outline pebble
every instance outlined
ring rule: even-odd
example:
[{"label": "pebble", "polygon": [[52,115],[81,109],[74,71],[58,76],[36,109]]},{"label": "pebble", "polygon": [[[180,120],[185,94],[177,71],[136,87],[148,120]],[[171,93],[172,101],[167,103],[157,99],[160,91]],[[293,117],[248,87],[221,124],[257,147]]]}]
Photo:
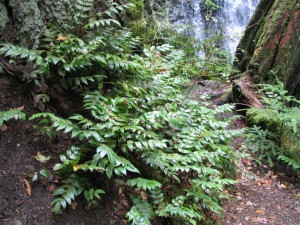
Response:
[{"label": "pebble", "polygon": [[14,221],[14,225],[22,225],[23,223],[19,220],[18,219]]}]

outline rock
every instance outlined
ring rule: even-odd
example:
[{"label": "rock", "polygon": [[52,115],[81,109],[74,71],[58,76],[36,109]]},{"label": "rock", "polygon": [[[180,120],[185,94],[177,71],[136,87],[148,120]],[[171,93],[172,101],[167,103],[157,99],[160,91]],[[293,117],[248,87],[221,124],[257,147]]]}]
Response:
[{"label": "rock", "polygon": [[22,225],[23,223],[18,219],[14,221],[14,225]]}]

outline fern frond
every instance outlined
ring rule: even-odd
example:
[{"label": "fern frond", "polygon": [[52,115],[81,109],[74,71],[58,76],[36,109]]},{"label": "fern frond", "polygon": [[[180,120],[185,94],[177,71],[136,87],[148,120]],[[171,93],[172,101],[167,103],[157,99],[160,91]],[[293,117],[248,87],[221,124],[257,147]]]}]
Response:
[{"label": "fern frond", "polygon": [[138,177],[140,178],[129,179],[126,183],[128,186],[135,187],[135,185],[138,190],[142,190],[146,191],[148,190],[150,191],[154,190],[158,188],[161,188],[162,185],[158,181],[145,179]]},{"label": "fern frond", "polygon": [[8,121],[12,119],[18,120],[19,119],[24,120],[26,118],[26,114],[21,111],[21,110],[16,109],[12,109],[8,111],[0,111],[0,126],[2,126],[5,121]]},{"label": "fern frond", "polygon": [[131,196],[133,203],[133,205],[129,212],[126,215],[126,216],[131,223],[133,225],[151,225],[151,221],[150,221],[153,217],[154,216],[154,212],[151,206],[146,200],[142,200],[139,196]]},{"label": "fern frond", "polygon": [[296,170],[300,170],[300,163],[298,161],[291,159],[291,158],[284,155],[279,155],[278,158],[279,159],[285,162],[290,166],[294,168]]}]

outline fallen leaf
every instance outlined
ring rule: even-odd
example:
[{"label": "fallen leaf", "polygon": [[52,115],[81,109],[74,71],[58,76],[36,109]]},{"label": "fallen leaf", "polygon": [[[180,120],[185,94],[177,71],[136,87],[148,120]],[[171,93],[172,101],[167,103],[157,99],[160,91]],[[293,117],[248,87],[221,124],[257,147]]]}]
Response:
[{"label": "fallen leaf", "polygon": [[262,218],[258,217],[257,219],[257,223],[258,222],[266,224],[268,223],[268,220],[266,218]]},{"label": "fallen leaf", "polygon": [[143,191],[141,191],[141,196],[143,200],[147,200],[148,199],[147,194]]},{"label": "fallen leaf", "polygon": [[77,203],[76,202],[72,202],[71,205],[72,209],[75,210],[77,206]]},{"label": "fallen leaf", "polygon": [[24,104],[23,106],[16,108],[16,109],[21,111],[24,110]]},{"label": "fallen leaf", "polygon": [[32,182],[39,180],[38,179],[38,174],[39,173],[35,172],[32,178]]},{"label": "fallen leaf", "polygon": [[54,190],[55,192],[56,186],[57,185],[52,184],[48,186],[47,189],[48,191],[52,193]]},{"label": "fallen leaf", "polygon": [[58,36],[57,40],[59,41],[63,41],[68,39],[68,37],[66,36]]},{"label": "fallen leaf", "polygon": [[259,209],[260,210],[256,210],[256,213],[260,215],[264,215],[265,213],[263,210]]},{"label": "fallen leaf", "polygon": [[130,206],[125,196],[119,201],[123,204],[121,205],[125,206],[126,208],[130,208]]},{"label": "fallen leaf", "polygon": [[36,154],[35,159],[43,163],[48,162],[46,161],[50,160],[51,157],[49,156],[45,156],[43,155],[39,152],[37,152],[37,156]]},{"label": "fallen leaf", "polygon": [[245,204],[249,206],[254,206],[255,204],[250,201],[249,201]]},{"label": "fallen leaf", "polygon": [[280,188],[287,189],[287,186],[284,184],[279,185],[282,187]]},{"label": "fallen leaf", "polygon": [[24,180],[26,188],[26,192],[30,197],[31,195],[31,186],[29,182],[25,179]]},{"label": "fallen leaf", "polygon": [[4,124],[0,126],[0,131],[6,131],[7,130],[7,126]]}]

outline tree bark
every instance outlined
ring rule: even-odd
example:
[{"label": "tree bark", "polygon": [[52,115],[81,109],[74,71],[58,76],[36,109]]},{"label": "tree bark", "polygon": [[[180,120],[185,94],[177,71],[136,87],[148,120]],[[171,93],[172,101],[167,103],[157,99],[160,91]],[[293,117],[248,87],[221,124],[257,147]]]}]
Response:
[{"label": "tree bark", "polygon": [[271,83],[274,79],[274,74],[282,81],[285,83],[290,94],[300,97],[300,90],[299,85],[300,77],[299,70],[300,62],[299,64],[300,54],[299,46],[300,26],[300,4],[299,0],[261,0],[247,28],[245,33],[238,46],[236,53],[236,60],[234,63],[234,68],[239,70],[241,74],[246,71],[250,71],[256,83],[257,82],[264,82]]}]

